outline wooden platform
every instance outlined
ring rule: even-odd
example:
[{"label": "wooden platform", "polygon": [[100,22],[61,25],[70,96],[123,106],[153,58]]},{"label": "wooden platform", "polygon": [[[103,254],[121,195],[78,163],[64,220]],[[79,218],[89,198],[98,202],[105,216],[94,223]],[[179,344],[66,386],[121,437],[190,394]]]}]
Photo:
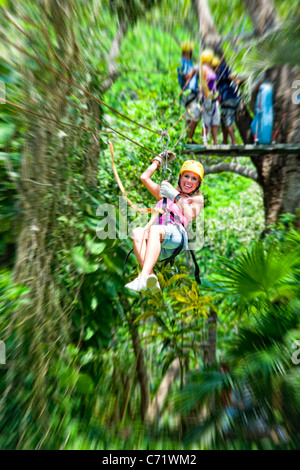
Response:
[{"label": "wooden platform", "polygon": [[208,146],[192,144],[188,145],[183,145],[181,153],[184,154],[194,154],[230,156],[242,156],[240,157],[258,156],[270,154],[296,155],[300,154],[300,144],[281,144],[259,145],[253,145],[255,144],[239,146],[225,145],[208,145]]}]

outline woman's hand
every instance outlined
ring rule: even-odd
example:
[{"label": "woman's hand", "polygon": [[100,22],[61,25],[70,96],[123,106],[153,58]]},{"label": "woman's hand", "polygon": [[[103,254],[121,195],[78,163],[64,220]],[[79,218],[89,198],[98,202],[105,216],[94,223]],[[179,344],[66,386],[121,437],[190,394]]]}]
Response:
[{"label": "woman's hand", "polygon": [[189,221],[191,221],[195,219],[199,214],[204,205],[204,200],[202,195],[197,196],[184,198],[185,197],[181,197],[177,203],[177,205],[180,210]]},{"label": "woman's hand", "polygon": [[195,203],[200,203],[202,206],[204,203],[203,196],[201,195],[192,197],[187,196],[184,200],[184,202],[190,205],[190,204]]},{"label": "woman's hand", "polygon": [[159,196],[168,198],[169,199],[173,202],[175,198],[178,194],[181,194],[167,181],[163,181],[160,186],[160,191]]},{"label": "woman's hand", "polygon": [[[152,162],[157,162],[158,164],[158,168],[160,168],[164,165],[166,160],[165,153],[164,151],[157,156],[153,158]],[[176,158],[176,154],[173,152],[169,150],[167,152],[167,157],[168,163]]]}]

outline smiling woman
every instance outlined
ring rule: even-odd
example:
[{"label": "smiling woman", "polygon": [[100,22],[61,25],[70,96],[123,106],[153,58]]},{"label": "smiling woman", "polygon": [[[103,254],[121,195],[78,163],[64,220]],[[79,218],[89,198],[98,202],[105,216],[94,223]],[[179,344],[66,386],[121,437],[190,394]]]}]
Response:
[{"label": "smiling woman", "polygon": [[[151,164],[141,176],[141,180],[149,191],[158,201],[156,206],[164,210],[164,214],[158,217],[149,228],[145,228],[139,227],[133,230],[133,246],[136,257],[142,269],[140,275],[130,283],[126,284],[126,287],[136,292],[138,292],[149,289],[153,294],[160,290],[159,282],[153,271],[156,262],[172,257],[184,252],[188,246],[188,236],[186,230],[188,223],[194,220],[199,214],[204,204],[203,196],[200,194],[199,189],[202,183],[204,171],[201,163],[193,160],[186,161],[182,166],[179,175],[177,187],[175,188],[167,181],[163,181],[160,185],[152,181],[152,177],[155,171],[163,165],[164,161],[163,154],[154,158]],[[168,151],[168,161],[176,157],[174,153]]]}]

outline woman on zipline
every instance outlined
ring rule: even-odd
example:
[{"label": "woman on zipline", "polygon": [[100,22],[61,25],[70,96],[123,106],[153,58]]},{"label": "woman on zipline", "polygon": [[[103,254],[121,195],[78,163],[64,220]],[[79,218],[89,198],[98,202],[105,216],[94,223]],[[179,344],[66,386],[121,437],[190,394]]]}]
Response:
[{"label": "woman on zipline", "polygon": [[[176,190],[168,181],[163,181],[160,185],[152,181],[152,177],[155,171],[164,165],[164,157],[160,155],[153,159],[151,164],[144,172],[141,176],[141,180],[152,195],[160,201],[155,205],[166,210],[148,229],[138,227],[133,230],[133,246],[136,257],[142,269],[140,276],[124,286],[134,291],[139,292],[148,289],[154,293],[160,290],[159,282],[153,271],[153,269],[157,261],[166,259],[173,255],[178,248],[182,246],[180,253],[184,252],[187,248],[188,242],[188,236],[186,230],[187,224],[195,219],[199,214],[204,204],[203,196],[200,194],[199,189],[202,183],[204,171],[202,165],[197,161],[189,160],[183,164],[179,173],[179,178]],[[175,159],[175,153],[168,151],[168,161]]]}]

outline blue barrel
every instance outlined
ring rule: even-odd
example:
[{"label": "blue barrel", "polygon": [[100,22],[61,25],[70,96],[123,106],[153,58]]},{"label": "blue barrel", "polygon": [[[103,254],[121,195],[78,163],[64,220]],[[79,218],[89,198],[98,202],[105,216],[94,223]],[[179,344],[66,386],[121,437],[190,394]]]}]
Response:
[{"label": "blue barrel", "polygon": [[255,107],[255,116],[251,124],[251,131],[255,138],[255,142],[259,144],[270,144],[272,140],[273,124],[273,85],[267,81],[260,86],[256,100]]}]

